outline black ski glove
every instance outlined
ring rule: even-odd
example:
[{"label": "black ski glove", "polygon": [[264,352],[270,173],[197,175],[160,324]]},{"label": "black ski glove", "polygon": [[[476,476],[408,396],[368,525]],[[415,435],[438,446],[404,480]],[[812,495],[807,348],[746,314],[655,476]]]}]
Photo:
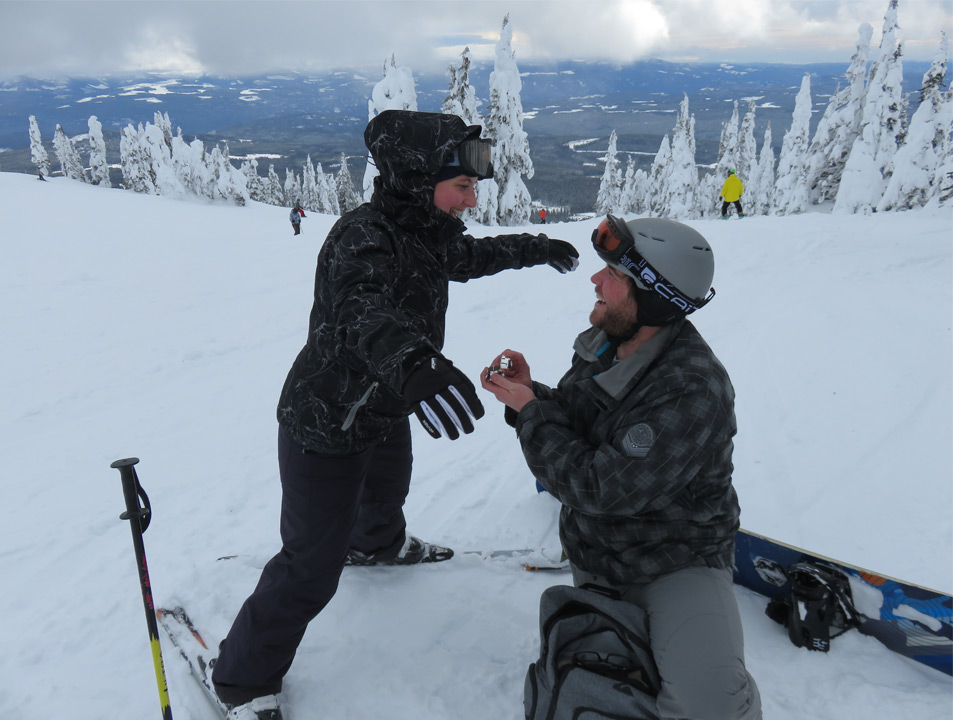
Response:
[{"label": "black ski glove", "polygon": [[[547,238],[549,243],[548,252],[548,264],[563,274],[575,270],[579,264],[578,260],[579,254],[573,245],[568,242],[561,240]],[[540,237],[546,237],[544,234]]]},{"label": "black ski glove", "polygon": [[427,359],[411,372],[405,383],[403,391],[405,398],[414,404],[414,412],[425,430],[435,439],[445,435],[452,440],[458,439],[461,431],[467,435],[474,430],[473,421],[482,417],[485,412],[473,385],[465,375],[453,366],[451,362],[440,356],[434,356]]}]

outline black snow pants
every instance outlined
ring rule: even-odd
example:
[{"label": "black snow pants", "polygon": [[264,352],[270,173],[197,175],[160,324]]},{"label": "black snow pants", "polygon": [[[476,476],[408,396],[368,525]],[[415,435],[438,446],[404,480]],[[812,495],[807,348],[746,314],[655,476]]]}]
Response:
[{"label": "black snow pants", "polygon": [[265,565],[257,586],[242,606],[221,649],[213,671],[213,681],[221,701],[235,705],[279,691],[309,622],[324,608],[336,592],[349,548],[386,557],[391,549],[396,554],[404,542],[406,526],[402,507],[409,489],[412,461],[410,424],[405,417],[381,444],[352,455],[323,455],[305,451],[279,429],[278,450],[282,492],[280,524],[282,550]]}]

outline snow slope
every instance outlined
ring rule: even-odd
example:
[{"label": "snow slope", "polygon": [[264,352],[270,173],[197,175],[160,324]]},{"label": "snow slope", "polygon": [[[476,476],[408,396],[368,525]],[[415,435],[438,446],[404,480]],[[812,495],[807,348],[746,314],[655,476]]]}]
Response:
[{"label": "snow slope", "polygon": [[[133,556],[115,460],[133,455],[155,513],[145,541],[157,604],[184,603],[209,636],[222,637],[266,559],[279,548],[275,402],[289,365],[305,339],[316,251],[334,218],[310,215],[294,238],[284,209],[254,204],[241,208],[173,200],[0,172],[0,303],[0,456],[3,460],[0,542],[0,717],[26,720],[160,717]],[[953,589],[953,464],[951,211],[947,209],[859,216],[820,214],[693,223],[715,247],[717,298],[695,320],[731,374],[737,391],[736,482],[747,528],[947,592]],[[523,676],[538,647],[538,595],[569,576],[520,572],[463,555],[435,567],[348,569],[335,600],[310,628],[286,683],[287,718],[425,720],[520,719]],[[766,716],[775,720],[915,717],[948,719],[953,702],[951,678],[898,657],[855,631],[836,640],[828,656],[797,649],[764,614],[761,597],[738,589],[746,631],[748,663],[762,690]],[[432,440],[414,423],[417,467],[407,513],[412,532],[465,551],[555,543],[555,501],[536,492],[501,407],[486,395],[487,414],[474,434],[454,442]],[[594,298],[588,277],[601,266],[588,245],[591,223],[546,226],[581,249],[582,267],[568,277],[541,266],[452,287],[446,354],[472,377],[504,347],[524,351],[537,379],[554,383],[569,363],[572,339],[585,325]],[[175,719],[198,720],[213,717],[167,644],[164,649]]]}]

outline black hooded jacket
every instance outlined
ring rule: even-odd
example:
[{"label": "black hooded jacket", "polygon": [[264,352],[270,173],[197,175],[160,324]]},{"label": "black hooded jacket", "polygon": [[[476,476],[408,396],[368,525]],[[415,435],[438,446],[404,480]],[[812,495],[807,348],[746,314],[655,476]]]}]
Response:
[{"label": "black hooded jacket", "polygon": [[329,454],[347,454],[361,451],[384,438],[396,422],[413,411],[401,393],[404,383],[418,363],[441,352],[444,342],[449,280],[461,282],[505,270],[539,265],[548,261],[548,239],[530,234],[504,235],[477,239],[464,234],[465,224],[432,204],[436,175],[458,144],[481,130],[452,115],[390,110],[381,113],[366,126],[365,141],[379,172],[371,201],[342,216],[332,228],[319,253],[307,342],[294,362],[281,392],[277,412],[279,425],[306,450]]}]

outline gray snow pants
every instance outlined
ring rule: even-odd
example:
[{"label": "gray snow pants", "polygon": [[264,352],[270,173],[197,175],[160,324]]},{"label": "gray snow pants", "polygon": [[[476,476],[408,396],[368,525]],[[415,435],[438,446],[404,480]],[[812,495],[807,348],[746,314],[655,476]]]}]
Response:
[{"label": "gray snow pants", "polygon": [[659,717],[689,720],[760,720],[762,716],[760,695],[756,683],[745,668],[743,632],[730,570],[701,567],[688,568],[665,575],[649,583],[618,586],[603,578],[572,567],[573,579],[577,587],[587,583],[613,588],[620,592],[623,598],[647,612],[651,647],[663,685],[657,700]]}]

